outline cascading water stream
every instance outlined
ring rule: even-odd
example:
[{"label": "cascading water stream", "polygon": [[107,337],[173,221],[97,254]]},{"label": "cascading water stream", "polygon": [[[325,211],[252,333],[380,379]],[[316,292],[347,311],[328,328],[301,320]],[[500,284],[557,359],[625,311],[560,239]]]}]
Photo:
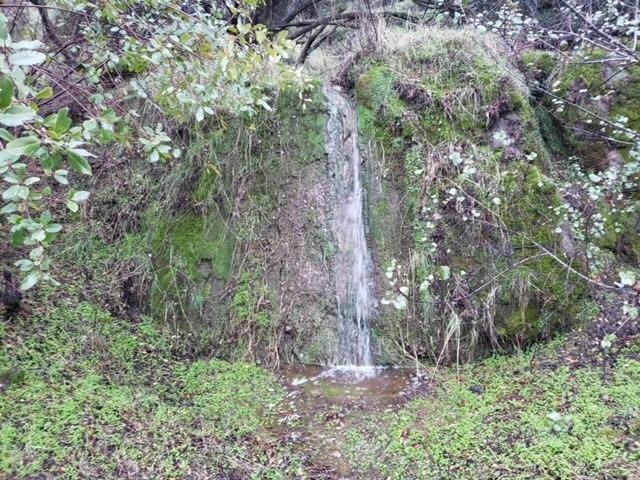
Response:
[{"label": "cascading water stream", "polygon": [[326,91],[329,108],[329,116],[327,128],[327,147],[330,161],[335,170],[336,206],[333,229],[337,245],[336,264],[336,289],[339,323],[338,327],[339,343],[336,364],[342,367],[366,367],[371,365],[369,316],[371,305],[368,270],[369,262],[369,253],[367,248],[363,215],[363,193],[360,178],[360,157],[358,148],[357,117],[354,107],[339,91],[327,86]]}]

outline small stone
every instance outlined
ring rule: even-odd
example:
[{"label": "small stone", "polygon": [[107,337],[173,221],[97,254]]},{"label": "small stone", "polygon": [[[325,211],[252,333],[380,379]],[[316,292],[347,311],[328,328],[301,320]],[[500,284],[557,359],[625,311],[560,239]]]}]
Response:
[{"label": "small stone", "polygon": [[472,393],[479,395],[483,395],[484,391],[484,387],[483,386],[479,384],[477,384],[470,386],[469,389]]}]

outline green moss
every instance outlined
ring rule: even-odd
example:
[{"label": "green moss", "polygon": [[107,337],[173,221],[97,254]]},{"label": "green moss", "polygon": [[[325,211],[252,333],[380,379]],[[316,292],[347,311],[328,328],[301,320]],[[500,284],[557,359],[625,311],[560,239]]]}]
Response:
[{"label": "green moss", "polygon": [[[505,338],[522,342],[529,342],[544,333],[561,329],[575,322],[578,305],[586,292],[583,282],[574,276],[569,276],[564,268],[550,257],[536,257],[511,270],[498,281],[501,288],[500,305],[497,314],[497,325],[500,332]],[[521,162],[505,173],[502,185],[504,195],[499,212],[510,233],[511,243],[517,252],[517,257],[523,259],[538,252],[537,243],[553,251],[556,239],[555,229],[559,220],[551,213],[553,208],[561,204],[561,198],[552,181],[545,177],[536,166]]]},{"label": "green moss", "polygon": [[384,123],[379,121],[379,117],[369,108],[359,104],[358,107],[358,124],[360,134],[366,143],[372,140],[377,142],[387,150],[391,152],[394,150],[393,137],[387,129]]},{"label": "green moss", "polygon": [[616,94],[608,117],[613,121],[618,122],[621,116],[627,119],[626,126],[636,131],[640,131],[640,66],[636,65],[632,65],[625,70],[625,74],[626,78],[616,90]]},{"label": "green moss", "polygon": [[[384,194],[374,194],[369,214],[373,245],[382,262],[395,258],[411,264],[412,288],[432,284],[435,265],[448,265],[454,274],[474,272],[473,283],[494,282],[498,290],[498,322],[508,343],[528,342],[568,323],[572,314],[561,311],[570,296],[582,297],[572,286],[562,289],[562,270],[543,262],[534,262],[515,272],[513,278],[502,275],[491,281],[491,276],[508,267],[490,252],[503,248],[471,215],[482,217],[484,208],[492,209],[506,225],[515,262],[538,251],[533,241],[552,249],[556,240],[557,219],[550,211],[562,202],[552,181],[542,173],[551,166],[550,156],[522,78],[509,73],[514,68],[496,61],[462,35],[447,32],[440,36],[435,34],[427,45],[416,45],[403,52],[357,67],[356,95],[359,103],[360,128],[366,141],[372,139],[384,157],[383,191],[399,191],[400,209],[390,217],[401,219],[396,224],[377,208],[384,203]],[[449,310],[443,303],[450,282],[442,280],[436,285],[420,289],[420,302],[415,306],[420,318],[410,320],[383,310],[376,337],[379,345],[394,344],[384,337],[393,335],[398,323],[406,325],[401,342],[413,345],[425,352],[439,348],[432,332],[447,332],[450,319],[442,313]],[[487,132],[495,121],[507,113],[517,119],[513,124],[520,134],[514,150],[537,155],[534,164],[512,160],[512,152],[487,146]],[[483,207],[475,206],[475,213],[446,200],[454,185],[467,204],[467,195],[478,199]],[[461,174],[462,166],[454,166],[447,159],[452,150],[461,153],[473,174]],[[476,326],[467,331],[462,325],[462,336],[472,337],[478,334]],[[556,302],[552,308],[543,300],[545,293]],[[500,197],[501,205],[493,205],[494,197]],[[540,58],[544,67],[550,58]],[[519,291],[523,293],[522,298],[512,297]],[[507,162],[501,159],[506,153],[510,154]],[[397,109],[394,98],[402,102]]]},{"label": "green moss", "polygon": [[607,89],[604,72],[605,66],[603,62],[597,61],[606,58],[606,53],[602,51],[594,51],[586,58],[570,61],[559,76],[557,88],[560,96],[566,96],[575,85],[583,84],[579,87],[588,89],[588,94],[592,96],[604,93]]},{"label": "green moss", "polygon": [[539,106],[535,108],[535,114],[540,130],[541,135],[546,147],[551,154],[558,156],[567,156],[567,151],[562,138],[562,127],[549,113],[544,107]]},{"label": "green moss", "polygon": [[552,245],[555,241],[555,235],[554,231],[557,225],[557,220],[551,212],[550,207],[556,207],[562,204],[562,200],[553,182],[543,174],[539,168],[526,162],[515,163],[504,175],[501,187],[504,196],[500,211],[506,225],[516,238],[520,237],[523,247],[533,240],[544,245]]},{"label": "green moss", "polygon": [[[599,368],[570,369],[562,365],[560,356],[553,352],[554,346],[538,350],[516,356],[501,356],[441,373],[436,391],[426,399],[419,399],[393,413],[373,415],[349,431],[347,454],[362,476],[372,478],[406,478],[427,479],[444,474],[448,478],[470,479],[483,478],[541,478],[572,479],[577,475],[607,477],[615,472],[622,477],[633,475],[637,454],[626,449],[624,439],[629,435],[625,421],[614,423],[613,419],[628,418],[630,424],[638,415],[640,362],[629,358],[623,360],[623,366],[615,372],[611,384],[605,384]],[[573,425],[569,432],[557,433],[549,416],[554,411],[570,417]],[[540,358],[546,359],[554,368],[542,370],[535,367]]]},{"label": "green moss", "polygon": [[203,274],[200,269],[203,263],[209,263],[215,276],[220,279],[226,279],[230,271],[235,245],[235,238],[219,214],[215,213],[206,218],[194,213],[186,213],[174,219],[159,224],[157,229],[153,234],[153,245],[156,259],[164,259],[167,269],[175,268],[190,276],[193,281],[201,280]]},{"label": "green moss", "polygon": [[608,250],[616,254],[619,259],[632,265],[636,266],[640,264],[640,227],[636,213],[619,211],[613,212],[608,207],[602,206],[600,213],[602,214],[606,227],[604,235],[596,240],[596,245],[601,248]]},{"label": "green moss", "polygon": [[123,262],[134,260],[144,263],[148,261],[149,246],[146,236],[142,233],[127,233],[118,241],[114,243],[109,243],[84,227],[79,225],[73,225],[63,240],[63,244],[58,254],[58,261],[76,261],[96,271],[102,271],[110,264],[116,261]]},{"label": "green moss", "polygon": [[194,213],[185,213],[174,219],[156,222],[150,232],[153,255],[152,259],[156,276],[151,295],[151,312],[159,318],[181,318],[193,325],[192,321],[199,319],[199,309],[209,294],[210,286],[213,280],[223,281],[227,279],[231,269],[236,243],[235,236],[227,227],[219,213],[215,212],[205,217]]},{"label": "green moss", "polygon": [[[275,420],[274,406],[282,399],[283,393],[273,376],[255,365],[228,363],[216,360],[190,363],[174,353],[176,338],[160,330],[155,322],[145,318],[141,323],[117,319],[93,304],[76,304],[66,294],[57,307],[35,312],[28,318],[16,318],[3,332],[3,363],[23,372],[23,380],[4,386],[0,408],[0,478],[26,478],[41,475],[72,479],[86,478],[87,474],[100,478],[115,479],[129,474],[151,478],[183,478],[199,468],[216,478],[232,469],[244,478],[250,478],[281,453],[273,450],[268,460],[261,454],[272,441],[267,429]],[[252,457],[251,467],[238,467],[247,456]]]},{"label": "green moss", "polygon": [[217,171],[212,167],[205,166],[199,176],[197,184],[193,194],[194,201],[198,202],[202,202],[212,197],[212,193],[216,191],[216,187],[220,179]]},{"label": "green moss", "polygon": [[395,73],[386,65],[379,64],[371,67],[359,78],[356,84],[356,95],[360,103],[367,107],[376,115],[382,115],[385,119],[390,120],[400,118],[406,109],[406,105],[400,98],[397,91],[397,83],[398,79]]},{"label": "green moss", "polygon": [[[334,354],[338,340],[335,330],[325,328],[315,332],[310,339],[304,346],[299,359],[306,364],[326,364],[334,360]],[[317,312],[319,315],[323,306],[319,306]]]},{"label": "green moss", "polygon": [[249,436],[265,425],[265,413],[283,399],[283,392],[280,386],[271,375],[262,369],[252,364],[231,364],[218,360],[194,362],[185,370],[179,369],[177,376],[184,385],[182,392],[186,399],[190,399],[194,407],[191,413],[195,419],[201,416],[212,423],[215,434],[222,438],[232,436],[236,438]]},{"label": "green moss", "polygon": [[178,256],[178,262],[183,262],[187,272],[196,280],[201,278],[200,265],[204,262],[210,262],[214,274],[217,278],[226,279],[231,269],[231,264],[235,247],[235,241],[233,235],[220,215],[216,213],[206,217],[195,214],[188,213],[179,217],[169,225],[164,235],[163,242],[169,242],[169,247],[173,253]]},{"label": "green moss", "polygon": [[557,65],[558,60],[555,54],[549,51],[531,50],[523,53],[521,57],[521,63],[526,75],[539,81],[543,81],[549,77]]},{"label": "green moss", "polygon": [[[280,140],[287,149],[286,153],[292,156],[304,166],[323,159],[326,154],[326,146],[325,135],[327,115],[323,91],[319,82],[314,82],[312,86],[311,94],[307,96],[305,101],[301,100],[298,93],[292,89],[286,89],[282,91],[275,107],[275,117],[279,123],[276,127]],[[262,141],[270,142],[270,137],[275,132],[261,132]]]},{"label": "green moss", "polygon": [[390,232],[387,231],[391,218],[390,219],[391,214],[389,200],[386,198],[381,198],[371,210],[369,222],[373,239],[377,246],[382,247]]},{"label": "green moss", "polygon": [[560,331],[584,321],[587,313],[585,309],[587,289],[585,284],[578,278],[567,274],[566,270],[553,259],[546,257],[531,260],[513,269],[498,282],[501,287],[496,318],[496,325],[498,332],[506,342],[512,342],[519,345],[525,345],[550,333]]}]

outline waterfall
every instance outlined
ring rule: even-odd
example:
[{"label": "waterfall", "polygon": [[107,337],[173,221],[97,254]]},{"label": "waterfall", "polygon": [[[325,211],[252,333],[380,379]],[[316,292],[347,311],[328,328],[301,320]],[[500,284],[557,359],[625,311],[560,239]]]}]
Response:
[{"label": "waterfall", "polygon": [[360,177],[360,157],[358,147],[358,134],[357,115],[353,105],[336,89],[327,86],[326,91],[329,108],[329,117],[327,127],[327,145],[329,160],[335,171],[336,205],[333,228],[337,246],[335,265],[339,344],[336,364],[343,366],[371,366],[369,316],[371,304],[368,269],[369,257],[366,241],[363,214],[363,194]]}]

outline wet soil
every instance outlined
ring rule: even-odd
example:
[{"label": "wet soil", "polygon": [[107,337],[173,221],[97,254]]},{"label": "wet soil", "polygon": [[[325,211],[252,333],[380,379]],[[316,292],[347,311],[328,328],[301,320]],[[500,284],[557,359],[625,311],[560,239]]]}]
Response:
[{"label": "wet soil", "polygon": [[369,367],[328,369],[320,366],[300,365],[285,365],[280,372],[280,378],[287,392],[285,400],[281,406],[278,432],[286,443],[300,453],[310,467],[316,479],[355,479],[360,478],[351,468],[345,454],[345,445],[348,441],[348,431],[374,413],[390,412],[400,408],[413,398],[428,395],[432,390],[432,381],[424,374],[417,374],[415,370],[402,368]]}]

